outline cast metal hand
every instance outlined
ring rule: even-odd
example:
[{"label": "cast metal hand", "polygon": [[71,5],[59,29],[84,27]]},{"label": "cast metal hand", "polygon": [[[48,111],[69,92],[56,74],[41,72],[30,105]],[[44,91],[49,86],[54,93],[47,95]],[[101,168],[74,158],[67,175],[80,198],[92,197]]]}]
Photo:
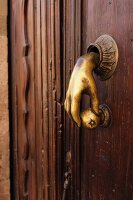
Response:
[{"label": "cast metal hand", "polygon": [[[80,127],[82,123],[85,127],[90,128],[90,129],[95,128],[99,125],[100,121],[99,112],[99,102],[96,85],[93,76],[93,71],[96,66],[99,59],[98,54],[94,53],[90,53],[82,56],[78,59],[76,63],[73,71],[71,76],[66,96],[65,104],[64,102],[65,109],[72,120]],[[91,107],[80,114],[80,107],[81,95],[84,93],[90,95],[91,99]]]}]

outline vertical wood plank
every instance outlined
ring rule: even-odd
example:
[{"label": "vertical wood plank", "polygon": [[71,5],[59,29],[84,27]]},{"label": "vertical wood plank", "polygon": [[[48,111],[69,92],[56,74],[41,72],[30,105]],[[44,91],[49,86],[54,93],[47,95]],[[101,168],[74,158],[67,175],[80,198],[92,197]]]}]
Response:
[{"label": "vertical wood plank", "polygon": [[[60,2],[60,0],[46,0],[44,1],[40,0],[26,1],[15,1],[14,19],[15,23],[14,28],[12,25],[12,32],[14,36],[12,39],[12,61],[12,72],[14,72],[12,77],[13,83],[13,91],[16,97],[12,95],[13,109],[15,108],[14,120],[16,125],[12,130],[15,140],[13,144],[16,149],[16,169],[18,168],[18,179],[16,176],[16,190],[19,193],[15,195],[21,199],[25,198],[32,199],[61,199],[63,184],[63,164],[63,154],[65,161],[66,152],[71,149],[73,161],[76,159],[76,164],[73,162],[73,180],[74,188],[71,193],[71,198],[79,198],[80,177],[77,168],[80,158],[79,153],[79,130],[73,126],[68,118],[64,114],[63,104],[66,91],[71,72],[73,68],[75,60],[80,54],[80,25],[78,21],[80,17],[80,1],[76,3],[76,1]],[[72,16],[72,21],[67,15],[68,11]],[[61,34],[62,28],[66,31],[64,35]],[[60,18],[64,11],[64,18]],[[66,10],[61,11],[65,6]],[[66,143],[65,147],[62,146]],[[75,143],[75,138],[77,139]]]},{"label": "vertical wood plank", "polygon": [[[16,13],[15,14],[16,8],[16,6],[15,1],[12,0],[10,3],[10,15],[11,19],[10,24],[10,43],[11,47],[10,54],[12,58],[11,60],[11,66],[12,68],[10,71],[11,74],[10,81],[13,79],[14,80],[11,85],[10,87],[12,95],[11,96],[11,103],[10,101],[11,109],[10,120],[12,119],[12,121],[10,121],[10,125],[12,131],[11,134],[11,145],[12,143],[11,154],[10,154],[12,161],[13,159],[13,163],[11,166],[11,180],[12,198],[20,199],[19,198],[18,185],[19,181],[19,177],[18,162],[18,141],[17,143],[18,137],[17,132],[18,126],[17,122],[18,114],[18,100],[16,82],[16,75],[15,77],[16,72],[16,68],[14,68],[12,66],[15,66],[15,59],[12,59],[14,58],[15,48],[15,42],[14,44],[15,38],[15,34],[16,18],[15,19]],[[15,181],[13,181],[13,180],[15,176]]]},{"label": "vertical wood plank", "polygon": [[12,144],[15,149],[16,154],[16,158],[14,159],[14,163],[15,169],[18,169],[17,175],[16,177],[14,173],[14,177],[16,184],[14,197],[18,199],[36,199],[36,192],[35,187],[36,183],[35,168],[35,152],[34,154],[35,146],[34,147],[35,139],[35,134],[34,129],[35,131],[34,122],[35,118],[34,105],[34,56],[33,58],[34,53],[33,22],[33,6],[32,1],[24,0],[26,1],[21,1],[17,2],[13,1],[11,3],[11,11],[12,15],[11,22],[11,38],[12,72],[12,109],[16,109],[12,112],[13,118],[12,123],[13,121],[12,132],[13,138],[15,139]]},{"label": "vertical wood plank", "polygon": [[[43,106],[42,89],[42,64],[41,66],[42,60],[42,56],[41,37],[41,1],[39,0],[34,0],[34,30],[35,36],[34,34],[35,50],[34,58],[35,62],[35,120],[36,140],[36,168],[37,184],[36,188],[37,192],[37,199],[43,199],[44,193],[45,193],[47,198],[46,190],[45,192],[44,186],[44,180],[45,180],[47,184],[47,178],[45,177],[44,179],[44,170],[43,166],[44,160],[43,156],[44,156],[43,140],[42,135],[43,137],[43,112],[42,108],[43,110],[42,104]],[[47,157],[45,157],[45,158],[47,162]]]},{"label": "vertical wood plank", "polygon": [[[81,23],[80,25],[81,17],[81,2],[80,0],[76,1],[74,0],[72,1],[64,1],[63,4],[63,82],[64,94],[63,96],[65,100],[65,97],[71,73],[74,67],[76,60],[80,55],[81,47]],[[70,199],[80,199],[80,130],[76,127],[75,126],[68,117],[64,111],[64,121],[63,128],[64,136],[63,143],[65,144],[64,149],[64,172],[66,169],[66,159],[65,159],[67,151],[71,151],[72,157],[72,161],[71,166],[72,170],[71,189],[70,191],[67,191],[67,198]]]},{"label": "vertical wood plank", "polygon": [[[105,103],[110,106],[113,114],[113,122],[112,126],[106,129],[99,128],[93,131],[84,130],[81,138],[82,146],[81,148],[82,152],[82,157],[81,168],[83,173],[81,183],[82,199],[132,199],[132,185],[133,174],[131,170],[133,163],[131,157],[133,154],[133,150],[131,146],[133,139],[132,135],[133,129],[131,121],[133,119],[131,114],[132,106],[132,93],[133,87],[131,87],[132,83],[132,68],[131,64],[133,59],[132,54],[132,41],[131,43],[133,22],[132,21],[132,13],[133,3],[131,0],[127,1],[112,1],[84,0],[82,8],[82,54],[86,51],[88,44],[95,41],[96,38],[105,33],[111,35],[115,40],[118,46],[119,54],[119,62],[116,70],[111,79],[104,82],[99,81],[96,77],[100,100],[101,103]],[[83,105],[87,102],[86,98]]]}]

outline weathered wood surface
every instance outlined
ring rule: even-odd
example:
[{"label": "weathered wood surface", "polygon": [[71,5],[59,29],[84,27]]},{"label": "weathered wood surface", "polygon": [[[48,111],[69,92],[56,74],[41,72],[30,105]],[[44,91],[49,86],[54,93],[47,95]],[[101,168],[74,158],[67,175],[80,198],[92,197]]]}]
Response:
[{"label": "weathered wood surface", "polygon": [[[133,199],[133,164],[132,160],[133,154],[133,138],[132,134],[133,130],[132,122],[133,118],[132,112],[133,108],[132,100],[133,88],[133,81],[132,77],[133,71],[132,65],[133,61],[132,50],[132,32],[133,27],[132,12],[133,4],[131,0],[105,1],[93,0],[69,0],[65,1],[55,0],[12,0],[10,4],[11,16],[11,50],[12,62],[11,69],[12,73],[11,77],[12,93],[12,111],[11,115],[12,129],[11,133],[12,137],[12,174],[12,194],[14,199],[51,200],[61,199],[63,190],[63,186],[64,174],[67,170],[66,163],[66,154],[69,150],[72,156],[71,167],[72,172],[71,185],[67,193],[67,199],[72,200],[104,199],[112,200]],[[76,59],[81,55],[85,53],[88,45],[96,40],[96,38],[105,33],[109,34],[114,37],[119,49],[119,64],[112,78],[105,82],[101,82],[96,79],[101,103],[105,103],[110,106],[113,114],[113,123],[111,127],[106,129],[100,128],[91,131],[83,128],[79,129],[73,124],[66,114],[63,108],[63,104],[71,73],[73,69]],[[82,108],[89,106],[89,97],[82,97]]]},{"label": "weathered wood surface", "polygon": [[12,193],[13,199],[30,199],[35,200],[40,199],[59,199],[59,194],[61,197],[61,191],[62,165],[61,161],[62,147],[62,106],[61,102],[62,98],[61,83],[61,78],[62,68],[60,65],[60,10],[59,1],[25,0],[17,1],[13,0],[10,2],[11,20],[10,26],[11,30],[11,50],[12,62],[11,67],[12,75],[11,79],[12,89],[12,111],[11,115],[12,123],[12,157],[13,159],[11,165],[13,165],[12,170]]},{"label": "weathered wood surface", "polygon": [[103,34],[108,34],[115,38],[119,51],[119,62],[115,73],[109,80],[102,82],[97,80],[97,84],[101,103],[107,104],[111,108],[113,115],[113,123],[111,127],[106,129],[100,128],[94,131],[83,130],[81,137],[81,170],[82,174],[81,187],[81,199],[90,199],[95,200],[99,199],[118,200],[125,200],[123,199],[133,200],[133,126],[132,124],[133,118],[132,112],[133,108],[133,67],[132,69],[133,55],[132,41],[133,33],[133,0],[124,0],[110,1],[102,0],[103,1],[95,0],[84,0],[82,7],[82,53],[85,52],[88,45],[96,40],[96,38]]},{"label": "weathered wood surface", "polygon": [[[75,1],[73,0],[63,1],[62,13],[63,15],[62,28],[63,26],[62,33],[62,37],[63,47],[62,51],[63,67],[63,98],[65,99],[66,92],[68,87],[68,85],[70,78],[76,59],[80,56],[81,46],[81,1],[79,0]],[[71,153],[72,158],[71,165],[72,174],[71,181],[71,186],[70,186],[68,191],[67,192],[67,199],[75,200],[80,200],[80,139],[81,135],[80,131],[72,122],[64,111],[63,135],[63,144],[64,149],[63,153],[64,157],[64,171],[66,171],[66,164],[65,160],[66,158],[66,154],[69,150]]]}]

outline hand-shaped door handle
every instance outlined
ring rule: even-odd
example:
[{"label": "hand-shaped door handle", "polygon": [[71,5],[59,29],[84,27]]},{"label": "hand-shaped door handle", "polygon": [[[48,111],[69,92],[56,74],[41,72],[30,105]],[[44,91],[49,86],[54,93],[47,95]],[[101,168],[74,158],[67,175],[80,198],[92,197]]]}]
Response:
[{"label": "hand-shaped door handle", "polygon": [[[94,72],[99,76],[101,80],[105,80],[111,77],[117,65],[118,57],[118,51],[117,46],[114,40],[111,36],[107,35],[102,35],[97,39],[95,43],[91,44],[88,48],[87,53],[79,58],[76,63],[70,79],[70,80],[66,96],[65,105],[64,103],[65,109],[72,120],[76,122],[76,123],[80,128],[81,124],[86,127],[92,129],[98,127],[99,124],[104,127],[108,127],[110,125],[111,121],[111,112],[108,106],[106,105],[100,105],[99,107],[99,101],[97,89],[96,85],[94,80],[93,73]],[[86,94],[90,95],[91,101],[91,107],[87,109],[80,114],[80,103],[82,94]]]}]

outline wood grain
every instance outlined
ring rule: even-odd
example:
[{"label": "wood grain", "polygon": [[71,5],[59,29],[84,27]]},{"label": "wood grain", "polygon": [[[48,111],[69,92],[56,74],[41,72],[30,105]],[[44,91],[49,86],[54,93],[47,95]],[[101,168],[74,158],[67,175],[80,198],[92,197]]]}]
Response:
[{"label": "wood grain", "polygon": [[[63,28],[62,32],[63,46],[62,59],[63,57],[63,101],[64,101],[66,94],[67,89],[71,74],[72,71],[76,60],[80,55],[81,45],[81,22],[81,2],[80,0],[76,1],[72,0],[73,1],[64,1],[63,8],[62,7],[63,19],[62,24]],[[65,112],[64,113],[63,134],[63,142],[64,146],[63,150],[64,154],[64,173],[66,170],[66,154],[69,150],[71,152],[72,158],[71,167],[72,173],[70,190],[68,191],[67,192],[67,198],[70,199],[74,200],[76,199],[80,199],[80,135],[81,137],[80,131],[73,123],[69,118]]]},{"label": "wood grain", "polygon": [[[133,150],[132,146],[133,142],[132,131],[133,133],[133,127],[131,122],[133,118],[131,111],[133,109],[132,102],[133,82],[132,75],[132,64],[133,59],[132,54],[132,41],[131,43],[133,22],[132,21],[132,12],[133,4],[131,0],[125,1],[100,1],[96,0],[90,1],[83,0],[82,25],[82,53],[84,53],[89,43],[94,42],[96,38],[105,33],[111,35],[115,40],[118,46],[119,52],[119,63],[113,77],[105,82],[101,82],[97,80],[97,84],[101,103],[105,103],[110,106],[113,114],[113,123],[111,127],[106,129],[100,128],[94,131],[83,130],[81,141],[82,145],[81,149],[82,153],[81,172],[82,170],[81,193],[82,191],[81,199],[91,199],[95,200],[100,199],[129,199],[129,200],[133,198],[133,190],[132,186],[133,175],[132,171],[133,165],[132,159],[133,155]],[[87,99],[85,99],[86,103]]]},{"label": "wood grain", "polygon": [[[65,1],[55,0],[13,0],[10,2],[11,54],[11,107],[12,107],[10,120],[11,122],[11,155],[12,193],[13,199],[50,200],[61,200],[63,191],[64,174],[67,170],[66,157],[67,152],[70,151],[72,156],[70,167],[72,172],[71,183],[66,193],[66,199],[77,200],[110,200],[114,199],[119,200],[125,199],[132,200],[133,196],[133,127],[132,123],[133,119],[132,111],[133,107],[132,100],[133,88],[132,69],[133,58],[132,54],[133,48],[133,4],[131,0],[104,1],[94,0],[69,0]],[[113,114],[113,122],[112,126],[106,129],[100,128],[91,131],[83,128],[78,129],[68,117],[64,110],[63,105],[69,81],[76,59],[81,55],[85,53],[89,44],[93,42],[102,34],[109,34],[114,38],[118,46],[119,52],[119,62],[116,71],[111,79],[104,82],[100,81],[95,77],[99,93],[100,102],[109,105]],[[81,104],[82,109],[89,106],[90,102],[90,97],[83,97]]]},{"label": "wood grain", "polygon": [[[62,169],[62,102],[61,79],[62,69],[60,65],[60,1],[48,0],[43,1],[39,0],[34,0],[16,1],[12,0],[10,4],[11,16],[11,20],[10,24],[11,30],[11,71],[12,99],[12,111],[11,115],[12,121],[11,131],[12,135],[12,141],[11,146],[13,159],[11,163],[13,176],[12,185],[12,195],[14,199],[30,199],[34,200],[49,199],[57,199],[61,198],[62,180],[63,182]],[[57,18],[55,18],[55,12]]]}]

